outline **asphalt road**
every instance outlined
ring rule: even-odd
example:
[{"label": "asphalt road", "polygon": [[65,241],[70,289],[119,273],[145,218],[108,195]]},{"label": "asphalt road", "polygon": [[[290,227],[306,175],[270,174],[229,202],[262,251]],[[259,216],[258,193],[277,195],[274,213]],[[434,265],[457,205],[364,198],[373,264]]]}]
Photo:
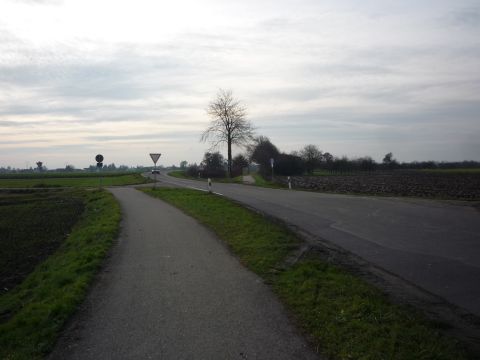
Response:
[{"label": "asphalt road", "polygon": [[[393,198],[339,195],[277,189],[271,189],[235,184],[213,183],[213,190],[224,195],[288,222],[313,235],[333,243],[398,276],[444,299],[473,314],[480,315],[480,211],[472,207],[437,201]],[[206,182],[178,179],[163,174],[158,176],[158,180],[170,184],[206,189]]]},{"label": "asphalt road", "polygon": [[110,189],[121,203],[124,216],[120,238],[87,299],[64,333],[49,359],[206,359],[211,360],[242,359],[318,359],[289,321],[282,306],[261,279],[241,266],[237,260],[213,234],[194,220],[173,207],[130,187]]}]

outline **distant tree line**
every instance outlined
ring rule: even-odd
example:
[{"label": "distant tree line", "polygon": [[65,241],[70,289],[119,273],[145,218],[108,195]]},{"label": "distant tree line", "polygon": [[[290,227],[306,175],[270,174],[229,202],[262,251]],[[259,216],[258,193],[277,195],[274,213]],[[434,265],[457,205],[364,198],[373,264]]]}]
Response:
[{"label": "distant tree line", "polygon": [[[386,154],[380,163],[368,156],[356,158],[349,158],[345,156],[335,156],[328,152],[324,152],[315,145],[311,144],[304,146],[301,150],[288,153],[281,152],[266,136],[257,136],[247,145],[245,154],[239,154],[233,157],[231,164],[231,173],[233,177],[241,175],[243,170],[253,165],[257,166],[260,174],[268,178],[272,176],[271,158],[274,163],[273,174],[281,176],[305,175],[312,175],[319,171],[342,174],[348,173],[401,170],[463,168],[480,168],[480,162],[474,161],[451,162],[419,161],[399,163],[390,152]],[[216,178],[225,177],[228,172],[228,161],[218,152],[206,152],[200,165],[194,164],[188,165],[186,161],[182,161],[180,168],[186,170],[187,174],[193,177]]]}]

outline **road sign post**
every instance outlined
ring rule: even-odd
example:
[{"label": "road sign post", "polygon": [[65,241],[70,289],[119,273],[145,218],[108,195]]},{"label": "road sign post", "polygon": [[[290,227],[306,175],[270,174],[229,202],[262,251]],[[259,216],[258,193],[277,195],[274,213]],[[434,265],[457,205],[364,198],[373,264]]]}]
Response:
[{"label": "road sign post", "polygon": [[[103,169],[103,162],[104,158],[103,155],[99,154],[95,156],[95,159],[97,163],[97,172],[99,172],[100,173],[101,169],[102,167]],[[101,174],[99,177],[99,187],[101,190],[102,186],[102,179]]]},{"label": "road sign post", "polygon": [[161,155],[161,153],[151,153],[149,154],[151,158],[154,163],[154,168],[153,172],[154,176],[154,183],[153,187],[155,188],[156,187],[157,177],[157,171],[156,164]]}]

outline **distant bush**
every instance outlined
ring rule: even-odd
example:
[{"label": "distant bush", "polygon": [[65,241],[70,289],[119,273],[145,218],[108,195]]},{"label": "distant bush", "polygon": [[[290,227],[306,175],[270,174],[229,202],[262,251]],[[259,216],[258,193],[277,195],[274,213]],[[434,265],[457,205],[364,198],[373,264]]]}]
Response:
[{"label": "distant bush", "polygon": [[286,176],[301,175],[305,172],[305,164],[301,157],[294,155],[289,154],[281,153],[278,157],[275,163],[274,168],[275,174]]},{"label": "distant bush", "polygon": [[218,152],[211,153],[207,152],[204,156],[202,163],[201,176],[205,178],[222,178],[226,176],[225,161],[223,156]]},{"label": "distant bush", "polygon": [[236,177],[242,175],[243,169],[249,166],[249,164],[248,160],[244,155],[240,154],[239,154],[233,158],[232,163],[232,177]]},{"label": "distant bush", "polygon": [[198,177],[200,172],[199,166],[195,163],[188,166],[185,171],[186,171],[186,175],[192,177]]}]

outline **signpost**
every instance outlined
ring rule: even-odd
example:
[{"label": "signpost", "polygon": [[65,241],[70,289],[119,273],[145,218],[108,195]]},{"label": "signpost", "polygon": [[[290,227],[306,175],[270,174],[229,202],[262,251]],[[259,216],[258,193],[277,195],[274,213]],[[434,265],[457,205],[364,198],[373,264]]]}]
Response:
[{"label": "signpost", "polygon": [[151,153],[149,154],[151,158],[154,163],[154,171],[153,169],[154,178],[155,182],[153,186],[155,189],[157,178],[157,172],[156,164],[161,155],[161,153]]},{"label": "signpost", "polygon": [[[103,166],[103,162],[104,158],[103,155],[99,154],[97,155],[96,155],[95,159],[97,163],[97,172],[101,172],[100,171]],[[102,178],[100,175],[99,180],[99,186],[101,189],[102,185]]]}]

